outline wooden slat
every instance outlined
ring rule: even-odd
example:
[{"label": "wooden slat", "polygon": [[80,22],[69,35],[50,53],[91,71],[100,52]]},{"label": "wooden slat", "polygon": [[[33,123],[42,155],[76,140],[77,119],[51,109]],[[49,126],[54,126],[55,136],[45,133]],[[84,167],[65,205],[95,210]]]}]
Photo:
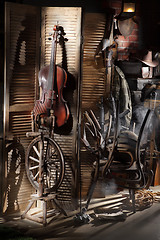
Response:
[{"label": "wooden slat", "polygon": [[[58,23],[59,26],[62,26],[66,35],[64,36],[69,41],[65,42],[66,58],[67,65],[64,69],[73,75],[76,87],[79,83],[79,74],[78,76],[80,69],[80,48],[81,26],[81,8],[69,8],[65,7],[61,8],[57,7],[50,7],[46,8],[42,8],[42,29],[41,33],[42,39],[41,63],[41,67],[49,65],[50,61],[51,49],[51,41],[48,41],[49,33],[53,33],[53,27]],[[58,191],[59,193],[58,197],[63,203],[68,201],[67,206],[71,204],[72,196],[72,189],[74,169],[71,169],[77,160],[76,157],[76,149],[77,119],[77,97],[78,93],[76,89],[71,90],[69,86],[65,91],[65,99],[70,107],[73,120],[73,127],[71,132],[67,135],[63,135],[55,134],[55,139],[59,144],[61,148],[64,155],[65,161],[65,177]],[[63,50],[59,44],[57,44],[56,60],[56,64],[57,64],[63,67]],[[69,84],[69,79],[67,79],[67,80]]]},{"label": "wooden slat", "polygon": [[[101,13],[85,13],[84,20],[84,31],[83,36],[84,40],[83,47],[83,55],[82,78],[82,90],[81,94],[82,102],[82,113],[87,110],[92,109],[98,117],[99,109],[98,104],[100,100],[101,96],[103,96],[105,92],[105,71],[104,67],[97,67],[94,60],[94,55],[97,48],[103,37],[105,28],[106,19],[105,14]],[[91,185],[94,168],[93,163],[96,159],[92,154],[85,150],[82,143],[81,152],[81,173],[82,197],[86,197],[88,192]],[[101,197],[101,193],[99,191],[99,197]],[[94,141],[91,138],[90,141]]]},{"label": "wooden slat", "polygon": [[[38,65],[37,61],[38,49],[37,47],[39,39],[37,36],[37,20],[39,12],[37,8],[28,7],[21,11],[20,12],[21,6],[17,4],[10,7],[10,48],[11,52],[10,65],[10,79],[9,94],[10,92],[9,100],[10,110],[13,114],[10,114],[10,129],[13,135],[19,137],[22,144],[24,143],[24,147],[27,148],[30,139],[26,140],[25,133],[26,135],[26,131],[31,131],[31,119],[30,114],[33,108],[36,97],[36,90],[38,71],[37,67]],[[28,121],[26,121],[26,117],[30,117]],[[16,112],[19,112],[19,115],[16,115]],[[22,124],[26,122],[25,126]],[[23,114],[20,113],[23,111]],[[24,106],[29,105],[26,107]]]},{"label": "wooden slat", "polygon": [[84,28],[84,36],[83,57],[83,71],[82,75],[83,79],[82,86],[82,109],[94,108],[96,107],[96,103],[100,100],[100,98],[104,93],[105,84],[105,80],[104,69],[102,68],[97,68],[97,67],[94,61],[94,56],[96,49],[103,37],[106,20],[105,16],[104,14],[94,13],[86,13],[85,15]]},{"label": "wooden slat", "polygon": [[[38,29],[40,23],[39,18],[39,8],[27,6],[17,4],[7,3],[7,18],[6,25],[7,33],[6,37],[7,41],[6,62],[7,67],[6,74],[6,100],[5,104],[6,116],[5,121],[6,137],[9,133],[13,137],[18,137],[25,151],[31,139],[26,138],[26,132],[31,132],[31,118],[30,114],[34,106],[34,102],[38,97],[39,88],[37,88],[38,73],[39,71],[38,67],[39,63],[38,59],[39,45],[40,47]],[[76,87],[79,83],[80,48],[81,26],[81,8],[43,8],[42,13],[42,45],[41,66],[48,64],[50,60],[50,52],[51,44],[48,40],[49,33],[57,22],[64,27],[68,41],[66,42],[67,64],[67,69],[69,73],[73,75],[74,83]],[[60,136],[59,134],[55,134],[55,139],[60,145],[64,154],[65,160],[65,178],[59,192],[60,192],[59,197],[62,202],[67,201],[71,202],[73,169],[72,167],[76,160],[75,156],[77,128],[77,97],[78,93],[76,88],[69,88],[64,98],[69,102],[73,120],[73,124],[72,131],[67,136]],[[13,201],[14,203],[16,201],[15,207],[23,211],[27,204],[31,193],[34,190],[28,181],[24,169],[20,187],[16,188],[16,185],[12,185],[11,189],[8,188],[10,183],[10,176],[15,178],[14,167],[12,173],[6,171],[6,179],[7,179],[5,191],[6,191],[5,198],[4,211],[14,211]],[[13,150],[11,149],[8,153],[6,162],[6,166],[9,166],[9,158],[12,164],[17,161],[16,156],[13,157]],[[62,65],[62,50],[58,46],[57,63]],[[24,168],[24,158],[22,164]],[[15,199],[14,193],[16,193],[16,197]]]},{"label": "wooden slat", "polygon": [[6,33],[6,58],[5,100],[4,106],[5,112],[5,119],[4,123],[5,129],[5,136],[7,140],[13,140],[15,137],[19,139],[19,143],[14,142],[6,145],[5,154],[6,158],[5,163],[6,168],[5,173],[6,180],[4,184],[4,202],[3,211],[12,213],[19,210],[23,211],[27,205],[31,194],[34,190],[28,180],[25,169],[25,150],[32,139],[26,138],[26,132],[31,131],[31,112],[33,108],[36,97],[36,92],[38,76],[38,71],[39,45],[40,28],[39,25],[40,15],[39,8],[25,5],[10,3],[6,3],[6,19],[5,23]]}]

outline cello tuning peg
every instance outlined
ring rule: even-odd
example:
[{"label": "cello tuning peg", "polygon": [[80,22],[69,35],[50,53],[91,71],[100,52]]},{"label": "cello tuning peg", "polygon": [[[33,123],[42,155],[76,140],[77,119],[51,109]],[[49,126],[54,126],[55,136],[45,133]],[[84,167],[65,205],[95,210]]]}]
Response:
[{"label": "cello tuning peg", "polygon": [[67,42],[69,40],[66,38],[64,38],[64,41]]}]

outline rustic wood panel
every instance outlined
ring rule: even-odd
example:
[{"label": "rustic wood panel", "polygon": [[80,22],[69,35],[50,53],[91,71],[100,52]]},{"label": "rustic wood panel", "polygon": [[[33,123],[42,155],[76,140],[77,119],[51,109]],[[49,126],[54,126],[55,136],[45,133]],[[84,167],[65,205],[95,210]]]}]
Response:
[{"label": "rustic wood panel", "polygon": [[53,33],[53,29],[54,25],[62,26],[66,34],[64,37],[68,39],[64,44],[64,46],[57,45],[56,64],[64,68],[67,72],[67,86],[64,90],[64,96],[70,109],[71,113],[71,118],[65,126],[64,125],[65,130],[71,128],[71,124],[73,124],[72,129],[68,134],[63,134],[63,128],[62,131],[62,135],[57,133],[55,136],[56,141],[58,142],[61,148],[64,155],[65,161],[65,177],[58,191],[59,195],[58,196],[59,200],[61,200],[64,207],[68,208],[73,207],[71,201],[75,194],[75,190],[73,190],[73,186],[75,171],[76,171],[75,167],[77,159],[76,156],[77,152],[76,148],[77,142],[77,119],[79,104],[77,100],[78,98],[78,89],[80,78],[80,55],[81,33],[81,8],[77,8],[71,7],[69,8],[65,7],[61,8],[57,7],[46,7],[42,9],[42,18],[41,41],[41,67],[49,65],[50,61],[51,47],[51,41],[48,40],[49,36],[49,33]]},{"label": "rustic wood panel", "polygon": [[[83,112],[86,110],[92,109],[98,117],[99,110],[98,103],[100,102],[101,96],[103,96],[105,92],[106,83],[105,72],[105,68],[101,65],[96,65],[94,59],[94,55],[97,48],[103,37],[106,22],[106,18],[105,14],[101,13],[85,13],[84,17],[83,36],[84,41],[83,42],[83,55],[82,78],[81,104],[82,120],[83,120]],[[82,196],[86,197],[89,189],[92,182],[92,174],[94,170],[93,164],[96,159],[88,152],[81,143],[81,150],[80,154],[81,162],[81,174]],[[99,198],[101,195],[100,190],[99,192]],[[83,127],[83,121],[82,122],[82,129]]]},{"label": "rustic wood panel", "polygon": [[5,159],[5,179],[3,187],[4,197],[3,201],[4,205],[4,212],[13,212],[23,210],[27,206],[30,195],[33,191],[33,190],[26,176],[24,161],[25,163],[25,151],[31,139],[26,139],[26,132],[31,130],[31,112],[33,108],[37,90],[38,70],[39,49],[40,29],[40,13],[39,8],[20,4],[6,3],[5,5],[5,70],[4,77],[5,75],[4,84],[4,130],[5,134],[4,139],[6,140]]},{"label": "rustic wood panel", "polygon": [[84,35],[83,54],[83,69],[82,76],[83,80],[82,85],[82,109],[93,108],[97,107],[94,105],[99,101],[101,96],[104,94],[105,86],[105,75],[104,73],[105,69],[96,65],[94,60],[94,56],[96,49],[103,37],[106,21],[105,14],[95,13],[86,13],[84,19],[84,30],[83,37]]},{"label": "rustic wood panel", "polygon": [[[29,183],[25,173],[24,162],[24,152],[31,140],[26,138],[25,133],[31,131],[31,112],[33,109],[35,100],[39,98],[38,75],[39,70],[40,24],[40,9],[35,7],[26,6],[18,4],[6,3],[6,15],[5,24],[6,28],[5,69],[4,117],[4,126],[5,138],[9,140],[18,139],[18,143],[15,141],[8,142],[6,146],[5,155],[6,166],[4,179],[6,179],[5,183],[3,187],[4,195],[3,204],[4,202],[4,212],[12,212],[24,209],[30,198],[30,194],[34,190]],[[68,72],[67,86],[64,91],[64,95],[70,107],[71,113],[68,125],[61,129],[64,134],[62,137],[59,133],[55,134],[55,138],[60,145],[64,154],[66,163],[65,170],[66,175],[60,190],[59,198],[63,202],[67,202],[66,207],[71,205],[72,185],[73,177],[75,173],[75,165],[77,150],[76,146],[77,134],[77,119],[79,102],[77,101],[78,97],[78,93],[80,65],[81,8],[42,8],[42,26],[41,37],[42,41],[41,56],[41,66],[49,64],[51,46],[48,40],[49,32],[52,32],[53,26],[58,22],[65,30],[67,39],[65,53],[66,62],[64,66],[63,57],[64,51],[58,46],[57,63],[63,67]]]}]

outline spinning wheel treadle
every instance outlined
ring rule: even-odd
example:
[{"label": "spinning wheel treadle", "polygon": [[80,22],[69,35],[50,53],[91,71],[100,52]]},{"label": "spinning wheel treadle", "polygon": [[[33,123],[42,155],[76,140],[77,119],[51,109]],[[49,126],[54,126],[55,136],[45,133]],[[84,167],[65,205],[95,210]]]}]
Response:
[{"label": "spinning wheel treadle", "polygon": [[61,150],[58,144],[52,139],[46,136],[43,137],[43,139],[40,135],[39,137],[35,138],[30,144],[27,151],[26,158],[25,162],[27,175],[29,180],[33,186],[36,190],[40,190],[42,186],[42,189],[43,193],[49,193],[55,191],[60,185],[63,179],[64,173],[64,158]]}]

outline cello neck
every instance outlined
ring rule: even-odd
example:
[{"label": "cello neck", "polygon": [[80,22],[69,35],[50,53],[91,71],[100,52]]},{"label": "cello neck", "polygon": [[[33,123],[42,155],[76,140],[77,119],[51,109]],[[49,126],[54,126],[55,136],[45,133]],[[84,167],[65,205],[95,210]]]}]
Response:
[{"label": "cello neck", "polygon": [[57,27],[56,25],[56,29],[54,33],[52,41],[51,54],[50,63],[49,70],[48,81],[48,85],[47,89],[53,91],[54,89],[55,73],[56,56],[57,44],[57,37],[58,33],[57,31]]}]

